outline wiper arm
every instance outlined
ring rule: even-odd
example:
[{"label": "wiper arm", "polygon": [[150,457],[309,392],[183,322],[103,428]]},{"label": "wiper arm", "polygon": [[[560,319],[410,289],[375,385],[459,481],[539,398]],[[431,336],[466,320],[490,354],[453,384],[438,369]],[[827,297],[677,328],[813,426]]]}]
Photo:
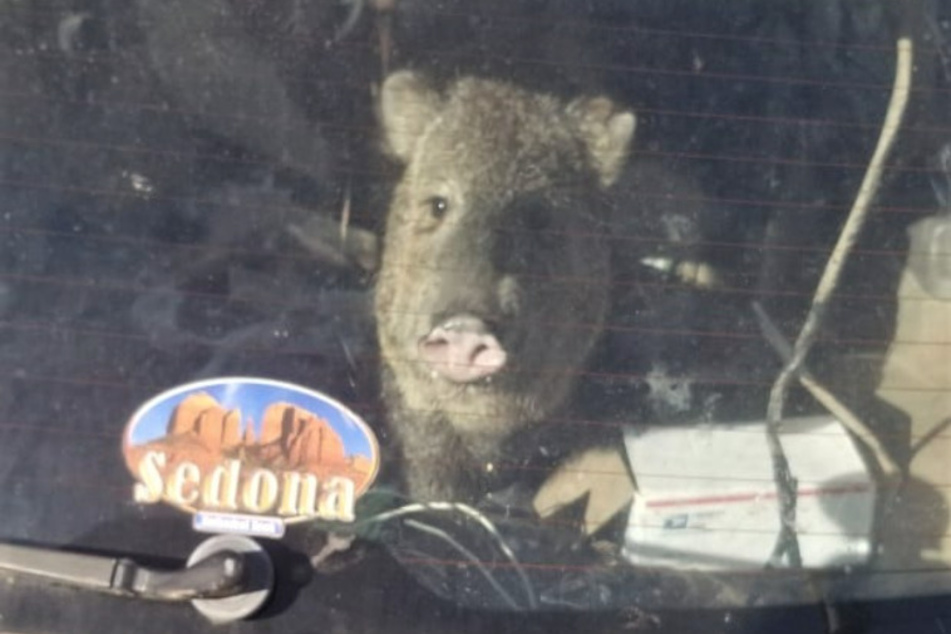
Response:
[{"label": "wiper arm", "polygon": [[265,551],[252,539],[235,536],[218,536],[205,541],[193,553],[186,566],[177,570],[162,570],[146,567],[130,559],[64,551],[39,547],[8,544],[0,544],[0,570],[40,577],[69,586],[111,594],[161,601],[191,601],[196,608],[216,623],[248,617],[266,602],[273,584],[273,571],[270,560]]},{"label": "wiper arm", "polygon": [[126,558],[116,558],[67,552],[43,548],[0,544],[0,569],[42,577],[76,587],[155,600],[180,601],[227,596],[241,591],[244,578],[245,561],[242,555],[228,550],[214,554],[191,567],[170,571],[151,569]]}]

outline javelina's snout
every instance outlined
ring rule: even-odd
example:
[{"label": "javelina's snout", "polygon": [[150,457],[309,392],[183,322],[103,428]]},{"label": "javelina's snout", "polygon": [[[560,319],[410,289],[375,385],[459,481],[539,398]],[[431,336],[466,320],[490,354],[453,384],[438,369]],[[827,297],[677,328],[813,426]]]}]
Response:
[{"label": "javelina's snout", "polygon": [[491,213],[471,214],[476,220],[464,232],[478,239],[453,241],[450,248],[454,262],[465,263],[463,270],[453,275],[445,275],[434,281],[439,287],[437,309],[433,315],[432,330],[419,340],[418,349],[421,358],[436,377],[441,377],[455,383],[470,383],[493,377],[521,354],[518,343],[527,341],[524,330],[544,286],[551,283],[550,276],[555,267],[553,261],[563,256],[555,247],[556,240],[548,231],[551,212],[544,202],[533,197],[517,201]]},{"label": "javelina's snout", "polygon": [[508,354],[496,336],[491,332],[488,324],[482,319],[473,315],[454,315],[436,325],[431,332],[419,341],[420,356],[437,375],[457,383],[468,383],[490,377],[495,374],[505,366]]},{"label": "javelina's snout", "polygon": [[481,251],[474,245],[467,249],[462,241],[454,251],[454,257],[465,266],[452,275],[437,275],[431,280],[432,302],[428,305],[429,331],[417,341],[417,351],[426,371],[430,372],[433,378],[441,378],[457,384],[481,383],[486,386],[491,379],[510,367],[519,354],[518,343],[523,337],[518,336],[518,320],[524,283],[518,276],[504,273],[494,263],[493,253],[516,247],[512,244],[496,248],[482,240],[477,240],[484,246]]}]

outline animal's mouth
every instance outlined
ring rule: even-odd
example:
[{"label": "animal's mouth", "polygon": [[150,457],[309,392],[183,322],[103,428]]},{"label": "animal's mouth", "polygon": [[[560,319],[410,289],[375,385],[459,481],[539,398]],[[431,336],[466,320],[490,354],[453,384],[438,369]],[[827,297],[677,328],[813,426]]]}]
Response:
[{"label": "animal's mouth", "polygon": [[505,367],[509,355],[486,321],[471,314],[457,314],[443,320],[418,342],[418,348],[421,359],[433,373],[455,383],[466,384],[488,381]]}]

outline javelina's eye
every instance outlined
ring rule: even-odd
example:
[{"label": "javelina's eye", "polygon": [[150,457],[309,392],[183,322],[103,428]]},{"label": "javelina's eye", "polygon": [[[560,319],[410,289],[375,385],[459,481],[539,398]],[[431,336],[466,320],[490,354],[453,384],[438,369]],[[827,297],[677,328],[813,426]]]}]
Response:
[{"label": "javelina's eye", "polygon": [[448,211],[449,209],[449,203],[447,199],[439,196],[434,196],[427,201],[430,214],[434,220],[442,220]]}]

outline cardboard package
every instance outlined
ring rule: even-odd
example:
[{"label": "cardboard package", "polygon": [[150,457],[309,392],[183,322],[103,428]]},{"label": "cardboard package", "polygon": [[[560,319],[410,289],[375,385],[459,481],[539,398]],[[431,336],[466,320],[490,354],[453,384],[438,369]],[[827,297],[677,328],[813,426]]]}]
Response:
[{"label": "cardboard package", "polygon": [[911,422],[912,442],[909,476],[883,527],[883,554],[880,564],[883,568],[899,569],[944,567],[951,566],[951,487],[951,336],[951,217],[945,215],[922,219],[911,226],[909,255],[897,293],[898,306],[894,337],[882,367],[878,396],[907,414]]},{"label": "cardboard package", "polygon": [[[623,552],[634,565],[715,570],[761,569],[770,560],[780,529],[778,498],[763,423],[726,426],[658,427],[627,430],[625,442],[636,485]],[[796,524],[804,567],[813,568],[837,567],[863,563],[869,560],[877,487],[846,430],[832,417],[814,417],[784,421],[781,439],[793,476],[798,479]]]}]

